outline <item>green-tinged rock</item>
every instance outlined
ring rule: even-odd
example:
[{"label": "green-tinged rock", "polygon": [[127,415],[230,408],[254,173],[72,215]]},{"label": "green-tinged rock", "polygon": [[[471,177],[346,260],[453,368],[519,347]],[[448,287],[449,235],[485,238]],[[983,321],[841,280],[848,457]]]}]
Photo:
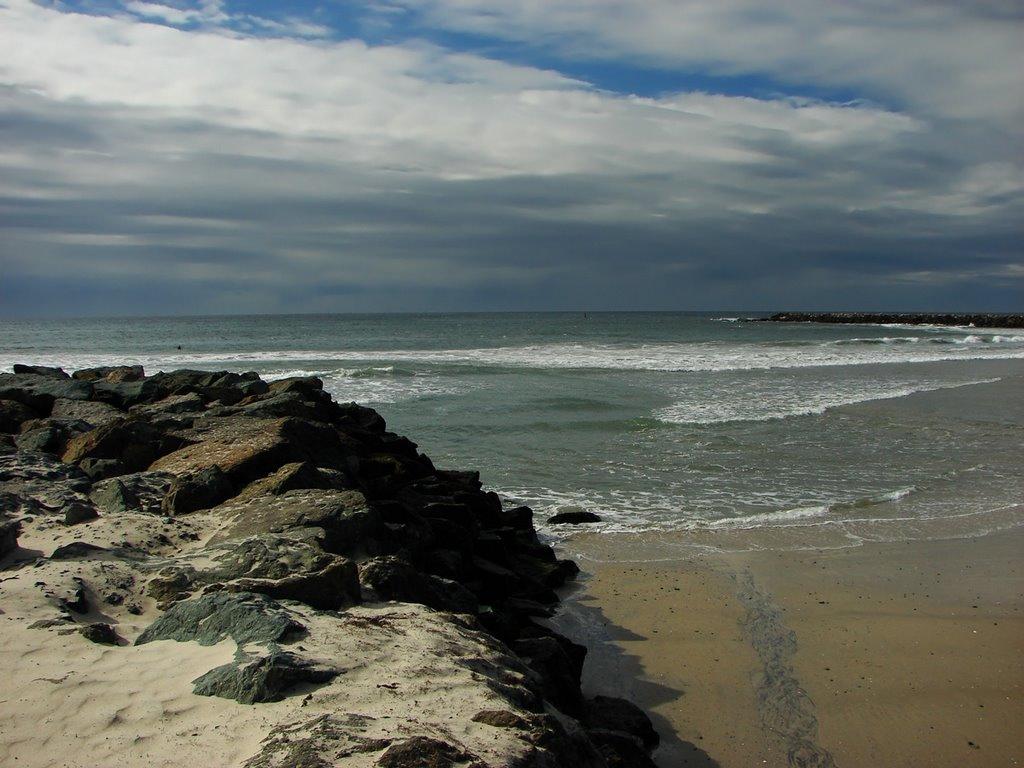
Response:
[{"label": "green-tinged rock", "polygon": [[254,658],[244,658],[213,669],[193,681],[195,694],[232,699],[244,704],[280,701],[288,690],[301,683],[326,683],[338,675],[339,671],[308,661],[286,651],[272,650],[268,655]]},{"label": "green-tinged rock", "polygon": [[231,593],[219,592],[176,603],[144,631],[135,642],[139,645],[158,640],[195,641],[202,645],[213,645],[228,637],[240,645],[247,643],[275,643],[303,631],[304,627],[293,618],[288,611],[274,601],[262,595],[250,593]]}]

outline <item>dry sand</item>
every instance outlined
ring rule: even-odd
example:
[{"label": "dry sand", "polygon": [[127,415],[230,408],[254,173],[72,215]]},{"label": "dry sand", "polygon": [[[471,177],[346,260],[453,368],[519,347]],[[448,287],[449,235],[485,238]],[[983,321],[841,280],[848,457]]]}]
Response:
[{"label": "dry sand", "polygon": [[[1013,766],[1024,762],[1024,528],[976,538],[871,544],[848,549],[722,553],[702,551],[664,562],[584,562],[590,577],[565,621],[597,645],[586,672],[586,686],[633,696],[656,716],[656,725],[675,729],[656,756],[659,766],[720,765],[727,768],[763,765],[920,767]],[[573,541],[573,549],[599,559],[615,550],[614,542],[586,535]]]}]

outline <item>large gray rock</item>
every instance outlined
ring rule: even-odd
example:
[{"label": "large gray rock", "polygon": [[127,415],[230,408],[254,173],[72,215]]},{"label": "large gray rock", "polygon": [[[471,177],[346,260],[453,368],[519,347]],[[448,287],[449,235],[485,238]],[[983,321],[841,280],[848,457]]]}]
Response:
[{"label": "large gray rock", "polygon": [[67,379],[71,377],[61,368],[57,367],[14,364],[13,367],[14,374],[29,374],[50,377],[60,379]]},{"label": "large gray rock", "polygon": [[265,533],[280,533],[302,528],[316,528],[324,530],[324,545],[329,551],[347,555],[376,554],[382,537],[386,536],[386,530],[377,513],[371,509],[363,493],[350,490],[303,489],[290,491],[277,495],[260,496],[246,499],[233,499],[212,510],[225,520],[225,524],[212,540],[219,541]]},{"label": "large gray rock", "polygon": [[0,401],[0,433],[15,434],[20,433],[22,423],[38,418],[38,414],[32,409],[20,402],[5,399]]},{"label": "large gray rock", "polygon": [[102,402],[82,400],[72,400],[64,398],[59,398],[54,401],[50,415],[52,419],[74,420],[86,423],[91,428],[102,426],[126,415],[114,406]]},{"label": "large gray rock", "polygon": [[127,472],[135,472],[147,469],[154,460],[181,447],[186,441],[177,436],[168,434],[141,420],[133,418],[119,419],[69,440],[62,457],[65,462],[74,463],[87,459],[111,459],[121,461]]},{"label": "large gray rock", "polygon": [[90,494],[90,500],[105,514],[141,513],[150,514],[162,514],[162,504],[174,478],[170,474],[155,472],[143,472],[122,475],[95,483]]},{"label": "large gray rock", "polygon": [[92,386],[85,382],[34,374],[0,374],[0,399],[17,401],[44,415],[49,415],[55,400],[59,398],[77,400],[89,400],[92,394]]},{"label": "large gray rock", "polygon": [[420,603],[439,610],[461,613],[476,613],[478,606],[477,600],[471,592],[457,582],[420,572],[406,561],[394,556],[385,556],[372,559],[359,565],[359,581],[370,600],[389,600]]},{"label": "large gray rock", "polygon": [[660,739],[649,718],[641,709],[631,702],[624,699],[599,695],[585,701],[583,707],[582,719],[588,728],[623,731],[639,739],[646,749],[652,749],[658,745]]},{"label": "large gray rock", "polygon": [[302,602],[319,609],[332,610],[349,606],[360,602],[360,590],[356,566],[351,560],[324,552],[312,536],[300,537],[267,534],[240,540],[235,540],[210,545],[197,554],[183,556],[163,567],[147,587],[147,592],[165,605],[187,593],[204,590],[260,593],[276,599],[288,599]]},{"label": "large gray rock", "polygon": [[193,681],[195,694],[232,699],[244,704],[280,701],[288,690],[301,683],[326,683],[338,675],[338,670],[315,663],[289,652],[273,649],[266,656],[244,657],[211,670]]},{"label": "large gray rock", "polygon": [[329,426],[297,418],[261,419],[244,416],[198,418],[190,430],[182,434],[191,444],[160,458],[150,468],[177,474],[184,474],[217,465],[239,488],[271,473],[290,462],[311,461],[320,466],[343,468],[347,460],[338,433]]},{"label": "large gray rock", "polygon": [[19,521],[9,518],[5,512],[0,511],[0,558],[1,558],[18,547],[17,541],[21,526]]},{"label": "large gray rock", "polygon": [[235,488],[227,476],[216,464],[203,469],[176,477],[172,482],[162,504],[163,512],[168,515],[181,515],[216,506],[233,495]]},{"label": "large gray rock", "polygon": [[285,609],[273,600],[262,595],[249,593],[221,593],[207,595],[174,604],[138,637],[134,644],[139,645],[159,640],[194,641],[202,645],[213,645],[229,637],[241,646],[247,643],[268,644],[280,642],[303,631],[303,626]]},{"label": "large gray rock", "polygon": [[102,380],[114,383],[123,382],[139,381],[145,377],[143,366],[103,366],[99,367],[77,370],[72,374],[72,378],[77,380],[93,382]]}]

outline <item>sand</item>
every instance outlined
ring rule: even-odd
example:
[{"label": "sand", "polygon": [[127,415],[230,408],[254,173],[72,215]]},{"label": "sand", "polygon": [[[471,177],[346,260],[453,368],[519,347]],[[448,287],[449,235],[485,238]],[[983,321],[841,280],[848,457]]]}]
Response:
[{"label": "sand", "polygon": [[658,766],[720,765],[725,768],[760,765],[930,767],[1013,766],[1024,762],[1024,528],[976,538],[871,544],[851,548],[815,551],[770,550],[724,553],[693,549],[690,554],[656,562],[598,562],[616,549],[614,541],[584,535],[572,543],[590,573],[565,622],[596,645],[584,677],[587,688],[629,694],[655,715],[657,725],[674,730],[656,756]]}]

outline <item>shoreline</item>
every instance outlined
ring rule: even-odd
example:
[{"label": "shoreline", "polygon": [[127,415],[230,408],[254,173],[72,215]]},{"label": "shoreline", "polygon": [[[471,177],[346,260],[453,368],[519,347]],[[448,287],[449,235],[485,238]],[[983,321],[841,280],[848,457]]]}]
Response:
[{"label": "shoreline", "polygon": [[[878,543],[833,550],[758,550],[725,553],[702,550],[655,562],[584,562],[584,578],[557,626],[582,633],[593,648],[582,678],[586,691],[624,690],[649,711],[655,723],[674,732],[653,757],[658,766],[696,765],[738,768],[751,765],[856,766],[863,765],[956,767],[1024,764],[1024,739],[1017,726],[1024,716],[1024,526],[977,537]],[[572,552],[602,551],[615,545],[594,533],[574,537]],[[689,745],[696,744],[707,757],[700,757]]]}]

